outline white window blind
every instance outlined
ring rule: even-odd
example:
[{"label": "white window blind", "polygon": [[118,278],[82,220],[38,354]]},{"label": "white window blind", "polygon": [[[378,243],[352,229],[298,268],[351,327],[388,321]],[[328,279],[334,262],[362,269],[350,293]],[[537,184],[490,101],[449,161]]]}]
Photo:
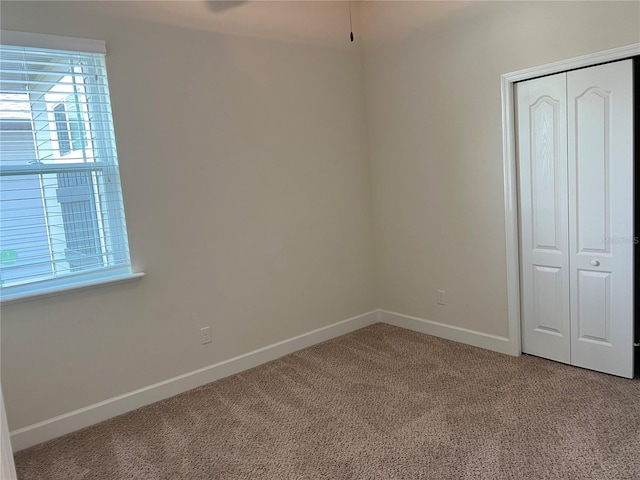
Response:
[{"label": "white window blind", "polygon": [[8,45],[0,46],[0,298],[6,299],[131,275],[130,260],[105,64],[104,54]]}]

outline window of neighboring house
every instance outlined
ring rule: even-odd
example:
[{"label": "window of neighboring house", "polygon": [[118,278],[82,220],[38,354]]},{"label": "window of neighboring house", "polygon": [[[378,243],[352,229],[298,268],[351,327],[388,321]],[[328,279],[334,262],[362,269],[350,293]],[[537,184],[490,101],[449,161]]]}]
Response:
[{"label": "window of neighboring house", "polygon": [[85,129],[83,123],[81,105],[78,104],[78,100],[75,94],[67,97],[64,103],[57,104],[53,110],[54,114],[57,140],[60,155],[62,156],[67,154],[74,150],[79,150],[86,147],[85,136]]},{"label": "window of neighboring house", "polygon": [[59,104],[54,109],[54,115],[59,152],[61,156],[65,155],[71,151],[71,140],[70,138],[66,112],[64,104]]},{"label": "window of neighboring house", "polygon": [[4,45],[0,45],[0,299],[8,299],[42,293],[53,290],[131,276],[130,260],[104,57],[104,53]]}]

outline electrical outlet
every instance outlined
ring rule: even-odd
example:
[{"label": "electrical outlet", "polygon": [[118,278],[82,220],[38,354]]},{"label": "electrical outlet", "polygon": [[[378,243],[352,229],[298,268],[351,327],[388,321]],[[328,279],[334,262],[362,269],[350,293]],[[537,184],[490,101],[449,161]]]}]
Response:
[{"label": "electrical outlet", "polygon": [[443,290],[437,290],[437,303],[441,305],[445,305],[445,291]]},{"label": "electrical outlet", "polygon": [[209,326],[201,328],[201,342],[203,345],[211,342],[212,341],[211,336],[211,330]]}]

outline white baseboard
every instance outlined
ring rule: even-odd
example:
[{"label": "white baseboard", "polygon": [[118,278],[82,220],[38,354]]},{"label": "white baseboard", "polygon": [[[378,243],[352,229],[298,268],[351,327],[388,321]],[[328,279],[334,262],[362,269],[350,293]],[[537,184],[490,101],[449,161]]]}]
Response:
[{"label": "white baseboard", "polygon": [[514,351],[511,342],[509,338],[484,333],[455,326],[440,323],[420,318],[384,310],[379,310],[379,321],[385,323],[403,328],[462,343],[510,355],[513,355]]},{"label": "white baseboard", "polygon": [[15,452],[69,433],[150,404],[276,359],[299,350],[348,333],[373,324],[379,321],[379,310],[374,310],[312,331],[224,361],[121,395],[15,430],[11,432],[11,444]]},{"label": "white baseboard", "polygon": [[16,430],[11,432],[11,444],[15,452],[98,423],[122,414],[257,366],[294,352],[371,325],[380,322],[466,344],[507,354],[513,354],[513,349],[509,338],[497,336],[384,310],[374,310],[256,350],[209,366],[138,389]]}]

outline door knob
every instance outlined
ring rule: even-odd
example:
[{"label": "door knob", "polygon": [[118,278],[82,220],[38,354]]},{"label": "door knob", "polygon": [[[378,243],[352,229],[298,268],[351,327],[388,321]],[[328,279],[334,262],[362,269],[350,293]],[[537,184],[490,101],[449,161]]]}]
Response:
[{"label": "door knob", "polygon": [[597,260],[591,260],[590,263],[592,266],[596,266],[596,267],[600,265],[600,262]]}]

